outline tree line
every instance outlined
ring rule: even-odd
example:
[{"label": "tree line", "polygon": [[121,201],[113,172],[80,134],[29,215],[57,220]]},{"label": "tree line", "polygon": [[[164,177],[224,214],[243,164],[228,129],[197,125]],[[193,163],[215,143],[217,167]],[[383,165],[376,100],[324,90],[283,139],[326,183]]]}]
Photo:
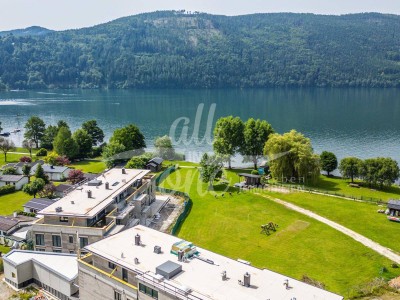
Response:
[{"label": "tree line", "polygon": [[390,186],[399,178],[400,174],[398,163],[391,158],[378,157],[363,160],[352,157],[342,159],[339,165],[336,155],[332,152],[324,151],[319,155],[314,152],[310,139],[295,130],[281,134],[276,133],[270,124],[264,120],[255,120],[251,118],[244,122],[238,117],[229,116],[218,119],[214,131],[213,147],[215,155],[204,154],[200,163],[202,180],[211,184],[220,174],[224,162],[228,162],[228,168],[231,168],[231,157],[237,154],[241,154],[246,162],[252,161],[256,175],[260,157],[266,159],[272,177],[277,179],[286,178],[304,179],[314,181],[318,179],[321,171],[326,171],[328,176],[338,168],[342,176],[351,179],[352,184],[355,178],[363,181],[371,187],[383,188],[385,186]]},{"label": "tree line", "polygon": [[22,35],[11,32],[0,34],[0,89],[87,88],[106,88],[113,89],[136,88],[205,88],[295,86],[400,87],[400,16],[373,14],[360,14],[340,16],[324,16],[308,14],[260,14],[230,17],[205,14],[189,15],[181,12],[171,11],[136,15],[89,28],[56,32],[33,31],[29,34]]}]

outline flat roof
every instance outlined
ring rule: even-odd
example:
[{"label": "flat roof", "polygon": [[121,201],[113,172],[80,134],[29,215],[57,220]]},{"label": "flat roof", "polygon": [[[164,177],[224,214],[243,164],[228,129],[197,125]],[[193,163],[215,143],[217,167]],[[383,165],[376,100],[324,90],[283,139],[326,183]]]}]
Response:
[{"label": "flat roof", "polygon": [[[86,183],[76,188],[64,197],[55,203],[37,213],[43,215],[75,216],[78,217],[90,218],[95,216],[114,201],[114,197],[118,195],[130,185],[150,172],[149,170],[129,169],[125,169],[125,174],[122,173],[122,169],[118,169],[114,168],[96,177],[103,182],[100,186],[90,186]],[[105,190],[105,183],[109,182],[109,188]],[[63,208],[59,213],[55,210],[59,207]],[[89,190],[92,194],[89,199],[88,195]]]},{"label": "flat roof", "polygon": [[28,261],[35,262],[43,266],[57,274],[65,278],[69,281],[74,280],[78,275],[78,267],[76,255],[61,253],[44,252],[36,251],[32,251],[14,250],[9,253],[5,255],[3,255],[3,259],[8,262],[15,266],[17,266]]},{"label": "flat roof", "polygon": [[[173,286],[179,286],[183,289],[190,288],[193,296],[197,296],[201,299],[247,300],[266,299],[308,299],[341,300],[343,297],[266,269],[262,270],[197,247],[200,259],[191,259],[184,262],[179,262],[176,255],[170,253],[172,245],[182,239],[139,225],[87,246],[86,249],[90,252],[123,267],[134,271],[147,272],[146,276],[156,273],[156,268],[169,260],[182,266],[182,271],[170,280],[163,280]],[[238,284],[238,280],[244,281],[244,275],[247,271],[251,275],[251,286],[247,287]],[[141,246],[135,246],[135,237],[138,233],[141,237]],[[153,253],[156,245],[162,248],[162,254]],[[221,274],[226,271],[227,280],[222,280]],[[285,280],[289,281],[289,290],[284,286]],[[135,258],[139,258],[139,264],[135,264]]]}]

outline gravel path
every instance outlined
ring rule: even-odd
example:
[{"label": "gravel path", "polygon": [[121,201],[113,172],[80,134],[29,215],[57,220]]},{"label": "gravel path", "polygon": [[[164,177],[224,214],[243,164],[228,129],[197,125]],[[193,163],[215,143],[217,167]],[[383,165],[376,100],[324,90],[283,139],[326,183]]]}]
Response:
[{"label": "gravel path", "polygon": [[384,247],[368,238],[349,229],[339,224],[317,214],[309,210],[300,207],[280,199],[265,195],[257,194],[265,198],[267,198],[290,209],[298,212],[321,222],[343,233],[364,245],[369,248],[391,260],[396,263],[400,264],[400,255],[397,254],[392,250],[388,248]]}]

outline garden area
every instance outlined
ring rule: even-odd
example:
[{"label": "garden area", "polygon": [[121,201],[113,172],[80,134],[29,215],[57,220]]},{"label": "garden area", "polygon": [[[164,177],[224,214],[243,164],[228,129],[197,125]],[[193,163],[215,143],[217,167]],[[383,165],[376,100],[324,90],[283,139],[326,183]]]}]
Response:
[{"label": "garden area", "polygon": [[[400,275],[400,269],[392,268],[392,262],[326,225],[290,210],[282,206],[250,192],[239,192],[232,188],[226,191],[227,185],[216,183],[213,191],[208,191],[208,184],[201,181],[199,169],[191,167],[184,167],[175,171],[162,182],[160,186],[188,193],[193,201],[192,210],[176,235],[199,246],[235,259],[239,258],[249,261],[255,266],[272,270],[299,279],[306,275],[325,284],[327,289],[349,297],[357,295],[359,286],[367,283],[378,277],[390,278]],[[278,230],[270,235],[262,234],[260,226],[269,222],[273,222],[279,225]],[[233,183],[237,182],[237,172],[227,171],[225,177]]]}]

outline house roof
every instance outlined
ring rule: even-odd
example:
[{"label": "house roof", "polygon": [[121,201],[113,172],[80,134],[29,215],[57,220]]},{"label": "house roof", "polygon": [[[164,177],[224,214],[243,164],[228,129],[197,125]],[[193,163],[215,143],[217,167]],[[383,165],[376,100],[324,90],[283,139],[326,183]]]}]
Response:
[{"label": "house roof", "polygon": [[7,168],[11,167],[15,168],[16,167],[16,163],[9,163],[1,167],[1,170],[3,170]]},{"label": "house roof", "polygon": [[388,204],[388,208],[393,209],[400,210],[400,200],[395,200],[391,199],[393,200],[389,200]]},{"label": "house roof", "polygon": [[53,166],[48,164],[44,164],[43,167],[44,172],[47,173],[62,173],[69,168],[65,166]]},{"label": "house roof", "polygon": [[7,182],[18,182],[26,176],[20,175],[1,175],[0,177],[0,181]]},{"label": "house roof", "polygon": [[18,225],[20,221],[20,220],[13,218],[2,216],[0,216],[0,230],[2,231],[6,231],[6,232],[10,230],[14,227]]},{"label": "house roof", "polygon": [[92,180],[98,177],[99,175],[100,174],[88,173],[84,173],[84,175],[83,175],[85,179]]},{"label": "house roof", "polygon": [[61,253],[42,252],[36,251],[28,251],[14,250],[9,253],[3,256],[3,259],[8,262],[15,266],[17,266],[26,262],[31,261],[38,264],[43,266],[47,269],[70,281],[74,280],[78,275],[78,264],[76,259],[76,255]]},{"label": "house roof", "polygon": [[55,189],[56,192],[63,192],[71,188],[73,186],[71,185],[65,184],[61,184],[55,187]]},{"label": "house roof", "polygon": [[34,198],[32,199],[24,205],[22,206],[25,207],[30,208],[38,210],[41,210],[47,207],[57,201],[58,200],[54,200],[46,198]]},{"label": "house roof", "polygon": [[152,158],[149,162],[150,163],[152,162],[158,165],[162,164],[164,160],[163,159],[159,157],[154,157],[156,158]]}]

